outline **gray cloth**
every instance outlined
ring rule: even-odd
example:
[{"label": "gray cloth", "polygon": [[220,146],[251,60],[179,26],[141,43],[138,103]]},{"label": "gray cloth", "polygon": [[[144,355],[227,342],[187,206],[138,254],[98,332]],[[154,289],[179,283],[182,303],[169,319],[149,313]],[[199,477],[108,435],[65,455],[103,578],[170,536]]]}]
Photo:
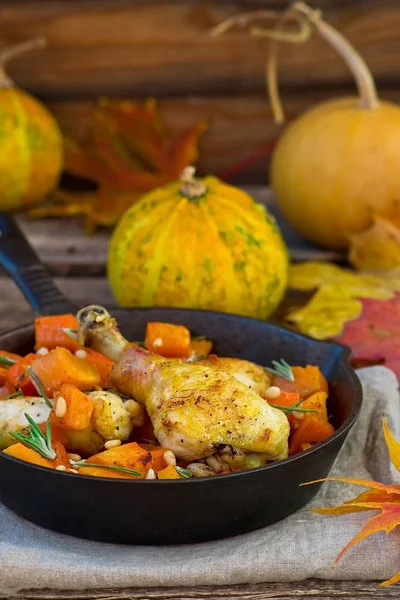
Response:
[{"label": "gray cloth", "polygon": [[[395,531],[389,536],[379,533],[357,545],[345,556],[336,568],[332,568],[332,562],[339,552],[360,529],[370,512],[334,517],[321,516],[302,510],[278,523],[258,531],[226,540],[189,546],[163,547],[140,547],[111,545],[85,541],[53,533],[33,525],[16,516],[0,505],[0,592],[9,593],[28,588],[86,589],[94,588],[211,585],[276,581],[295,581],[312,577],[332,579],[385,579],[393,575],[400,568],[400,531]],[[358,372],[364,388],[364,404],[360,418],[350,434],[331,472],[331,476],[350,476],[362,479],[374,479],[386,483],[400,482],[399,475],[391,466],[382,433],[381,418],[382,412],[387,416],[391,430],[400,440],[400,410],[397,380],[392,372],[382,367],[374,367]],[[365,488],[330,481],[324,485],[310,505],[316,507],[335,505],[353,497]]]}]

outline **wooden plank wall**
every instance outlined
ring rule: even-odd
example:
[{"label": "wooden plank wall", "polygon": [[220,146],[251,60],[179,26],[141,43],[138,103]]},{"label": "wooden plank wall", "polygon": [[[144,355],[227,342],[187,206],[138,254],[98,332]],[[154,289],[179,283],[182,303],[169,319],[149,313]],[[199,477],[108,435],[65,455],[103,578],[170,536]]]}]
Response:
[{"label": "wooden plank wall", "polygon": [[[144,98],[152,95],[158,98],[167,125],[172,132],[178,132],[200,119],[207,118],[211,124],[201,143],[200,170],[219,173],[247,156],[256,149],[276,139],[281,130],[273,121],[265,92],[264,71],[269,42],[250,37],[246,32],[234,31],[218,38],[211,38],[208,32],[211,26],[234,13],[255,8],[285,8],[288,3],[284,0],[234,1],[223,0],[2,0],[0,7],[0,47],[38,35],[45,35],[49,47],[14,60],[8,70],[18,85],[41,97],[56,115],[65,132],[81,138],[87,134],[91,108],[97,96]],[[342,31],[363,55],[374,73],[382,98],[400,102],[400,0],[316,0],[311,4],[322,9],[327,19]],[[354,93],[354,84],[346,66],[324,42],[316,38],[301,46],[282,46],[280,65],[282,92],[287,115],[290,120],[315,102],[332,97]],[[239,181],[264,182],[267,178],[267,162],[265,158],[256,162],[241,174]]]}]

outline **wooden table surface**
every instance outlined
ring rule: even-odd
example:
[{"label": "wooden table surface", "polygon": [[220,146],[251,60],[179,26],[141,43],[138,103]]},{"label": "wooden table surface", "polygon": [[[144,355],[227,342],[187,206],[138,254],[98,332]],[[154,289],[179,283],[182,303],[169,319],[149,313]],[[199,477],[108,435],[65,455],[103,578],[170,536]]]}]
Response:
[{"label": "wooden table surface", "polygon": [[[230,599],[251,600],[300,598],[304,600],[331,599],[371,599],[400,597],[400,587],[386,588],[377,587],[379,582],[306,580],[302,582],[259,584],[213,587],[126,589],[122,590],[114,589],[75,592],[43,590],[25,591],[11,598],[31,600],[111,600],[115,599],[156,600],[213,599],[226,600]],[[42,259],[56,277],[56,281],[62,291],[80,307],[95,301],[111,309],[115,304],[105,276],[105,262],[108,233],[101,232],[90,238],[84,237],[78,221],[59,221],[29,222],[19,218],[20,224]],[[31,321],[33,314],[28,304],[13,282],[4,273],[0,278],[0,332],[5,331]],[[343,259],[341,255],[317,250],[303,242],[285,226],[285,235],[294,259]],[[252,194],[269,206],[271,202],[271,194],[267,189],[251,188]],[[285,303],[296,302],[290,295]],[[0,593],[0,600],[10,598]]]}]

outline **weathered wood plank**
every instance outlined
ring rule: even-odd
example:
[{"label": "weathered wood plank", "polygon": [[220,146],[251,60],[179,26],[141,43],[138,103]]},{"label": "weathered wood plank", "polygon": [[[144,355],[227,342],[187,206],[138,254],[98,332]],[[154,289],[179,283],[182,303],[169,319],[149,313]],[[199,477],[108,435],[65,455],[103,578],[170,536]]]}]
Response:
[{"label": "weathered wood plank", "polygon": [[[219,174],[253,154],[258,149],[265,149],[261,156],[236,175],[233,181],[243,183],[265,183],[268,179],[268,145],[282,133],[282,127],[275,124],[268,102],[266,92],[244,96],[217,96],[213,97],[189,96],[182,98],[167,98],[159,100],[159,108],[167,129],[173,135],[177,135],[200,121],[205,121],[210,125],[200,140],[200,157],[198,163],[199,172]],[[91,124],[91,114],[95,103],[94,99],[85,101],[54,101],[47,104],[57,119],[64,133],[76,139],[82,140],[87,137]],[[315,104],[333,98],[354,95],[353,88],[339,88],[332,90],[321,90],[311,89],[303,93],[283,92],[282,98],[288,122]],[[396,90],[383,90],[382,98],[400,104],[400,88]]]},{"label": "weathered wood plank", "polygon": [[349,600],[377,600],[381,598],[398,598],[399,591],[397,587],[389,588],[378,588],[378,582],[308,580],[303,582],[287,583],[251,584],[247,585],[208,587],[157,588],[120,590],[116,589],[84,591],[57,591],[53,590],[25,591],[20,595],[9,597],[0,593],[1,600],[163,600],[232,600],[237,598],[241,600],[286,600],[297,598],[304,600],[342,599]]},{"label": "weathered wood plank", "polygon": [[[9,70],[19,85],[44,96],[110,94],[153,95],[162,96],[173,94],[235,92],[263,89],[264,65],[268,47],[268,41],[253,38],[243,32],[232,32],[218,38],[211,38],[208,33],[210,26],[243,8],[277,6],[277,2],[218,2],[207,12],[197,2],[132,0],[70,0],[66,2],[42,2],[38,0],[22,3],[4,0],[1,7],[0,40],[2,46],[37,35],[45,35],[50,47],[14,60]],[[326,15],[361,52],[379,81],[397,81],[399,73],[398,56],[400,52],[400,7],[397,0],[389,0],[335,3],[326,0],[317,3],[326,9]],[[282,46],[281,63],[282,82],[298,86],[351,82],[352,78],[342,60],[322,41],[315,37],[302,47]],[[287,3],[279,2],[280,7]]]},{"label": "weathered wood plank", "polygon": [[[49,219],[34,221],[19,218],[18,221],[40,258],[50,269],[52,273],[63,276],[75,274],[83,274],[87,276],[101,275],[105,273],[109,232],[104,230],[100,230],[92,236],[84,236],[82,222],[76,219]],[[277,212],[272,192],[268,186],[246,186],[245,188],[253,197],[266,206],[277,218],[290,251],[293,260],[298,261],[311,259],[316,260],[343,260],[343,255],[337,252],[320,249],[306,242],[292,230]]]}]

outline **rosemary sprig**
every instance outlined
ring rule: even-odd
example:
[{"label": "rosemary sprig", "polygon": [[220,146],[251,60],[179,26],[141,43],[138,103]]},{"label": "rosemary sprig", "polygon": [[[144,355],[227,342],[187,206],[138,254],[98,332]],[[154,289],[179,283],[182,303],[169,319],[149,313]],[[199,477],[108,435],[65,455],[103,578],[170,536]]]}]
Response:
[{"label": "rosemary sprig", "polygon": [[21,397],[25,396],[24,395],[21,389],[18,389],[16,392],[7,396],[7,399],[11,399]]},{"label": "rosemary sprig", "polygon": [[18,362],[17,361],[17,360],[7,357],[3,355],[0,355],[0,365],[6,368],[10,368],[11,367]]},{"label": "rosemary sprig", "polygon": [[74,461],[70,460],[71,464],[75,467],[89,467],[102,468],[111,470],[124,473],[129,474],[136,477],[141,477],[142,473],[128,468],[122,467],[115,465],[108,465],[93,463],[89,463],[85,461]]},{"label": "rosemary sprig", "polygon": [[264,367],[265,370],[273,374],[281,377],[292,382],[295,381],[291,366],[283,359],[280,359],[280,361],[272,361],[273,367]]},{"label": "rosemary sprig", "polygon": [[188,470],[178,466],[175,467],[175,468],[178,474],[185,478],[190,478],[192,477],[192,473]]},{"label": "rosemary sprig", "polygon": [[46,430],[46,434],[43,433],[33,419],[27,413],[23,413],[30,426],[30,430],[27,435],[19,432],[10,432],[13,437],[20,442],[36,451],[42,456],[47,459],[52,460],[56,459],[56,454],[52,446],[51,435],[51,427],[50,422],[47,422]]},{"label": "rosemary sprig", "polygon": [[53,407],[53,406],[48,397],[40,380],[30,367],[28,365],[27,370],[27,371],[29,375],[36,385],[40,394],[44,400],[47,405],[51,408]]},{"label": "rosemary sprig", "polygon": [[189,363],[190,363],[198,361],[205,359],[207,359],[207,356],[205,355],[196,355],[194,356],[189,358],[184,362]]},{"label": "rosemary sprig", "polygon": [[298,404],[293,405],[289,407],[273,404],[269,404],[271,407],[276,408],[282,410],[285,414],[289,414],[290,412],[307,413],[314,413],[318,411],[314,409],[310,409],[298,408]]}]

